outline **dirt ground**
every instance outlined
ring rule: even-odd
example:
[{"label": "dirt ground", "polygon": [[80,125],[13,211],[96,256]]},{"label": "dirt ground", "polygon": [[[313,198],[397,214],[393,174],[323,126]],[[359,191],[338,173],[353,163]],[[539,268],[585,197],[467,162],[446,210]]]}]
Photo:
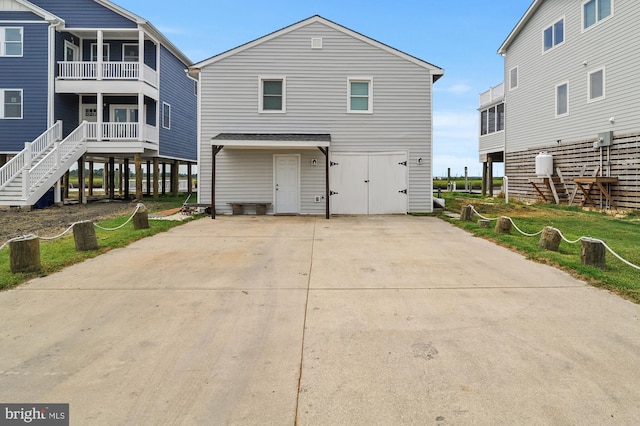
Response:
[{"label": "dirt ground", "polygon": [[[43,209],[35,209],[30,211],[0,206],[0,244],[12,238],[29,234],[33,234],[43,237],[49,237],[57,235],[66,229],[72,224],[79,221],[90,220],[96,222],[119,216],[125,216],[134,212],[137,205],[137,202],[112,201],[104,200],[83,205],[75,204],[60,206],[54,206]],[[151,200],[144,200],[145,207],[152,212],[175,207],[175,203]]]}]

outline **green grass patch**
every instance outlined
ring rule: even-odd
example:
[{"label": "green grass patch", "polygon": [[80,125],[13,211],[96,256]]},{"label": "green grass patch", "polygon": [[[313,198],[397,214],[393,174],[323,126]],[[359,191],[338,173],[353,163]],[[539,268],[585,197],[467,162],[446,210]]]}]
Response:
[{"label": "green grass patch", "polygon": [[[40,253],[42,269],[39,273],[15,274],[10,273],[10,255],[8,247],[0,251],[0,290],[9,289],[34,278],[46,276],[59,271],[66,267],[103,254],[113,249],[124,247],[136,241],[168,230],[200,217],[196,215],[188,218],[183,221],[155,220],[149,220],[150,229],[135,230],[131,221],[121,229],[114,231],[106,231],[96,228],[96,233],[99,249],[94,251],[77,252],[75,248],[75,244],[72,230],[62,238],[52,241],[40,241]],[[130,216],[124,216],[97,223],[103,228],[116,228],[126,222]],[[155,207],[155,211],[181,206],[184,199],[180,197],[173,199],[169,197],[169,199],[163,199],[159,209]]]},{"label": "green grass patch", "polygon": [[[504,199],[475,196],[466,194],[444,193],[447,210],[459,213],[463,206],[471,204],[482,215],[489,218],[496,218],[500,216],[510,216],[521,231],[532,234],[542,230],[547,225],[558,229],[570,240],[576,240],[583,236],[600,239],[606,242],[608,246],[623,258],[635,265],[640,266],[640,252],[637,248],[637,243],[640,239],[640,216],[638,212],[632,212],[626,215],[615,217],[600,211],[586,211],[579,208],[544,204],[527,205],[516,201],[506,204]],[[495,221],[490,228],[482,228],[475,222],[462,222],[442,215],[441,217],[455,225],[468,231],[474,235],[485,238],[524,254],[529,259],[558,267],[595,286],[605,288],[635,302],[640,304],[640,271],[624,263],[607,251],[606,258],[607,266],[605,270],[594,267],[582,265],[580,259],[581,243],[571,244],[562,241],[558,253],[537,248],[541,237],[526,237],[513,228],[510,234],[497,234],[494,230]]]}]

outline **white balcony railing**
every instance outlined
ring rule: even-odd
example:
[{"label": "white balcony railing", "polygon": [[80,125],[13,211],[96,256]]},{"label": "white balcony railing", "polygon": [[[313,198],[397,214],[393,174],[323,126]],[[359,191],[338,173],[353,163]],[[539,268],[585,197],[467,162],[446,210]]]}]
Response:
[{"label": "white balcony railing", "polygon": [[142,127],[142,134],[139,123],[121,123],[107,122],[98,127],[98,123],[87,123],[88,126],[86,135],[88,140],[93,141],[141,141],[158,144],[159,140],[159,131],[157,127],[152,126],[145,124]]},{"label": "white balcony railing", "polygon": [[503,98],[504,96],[504,82],[498,85],[481,94],[480,95],[480,106],[486,105]]},{"label": "white balcony railing", "polygon": [[58,78],[64,80],[142,80],[157,88],[158,83],[158,76],[157,72],[147,65],[143,65],[141,73],[140,62],[102,62],[99,68],[97,62],[71,61],[58,62]]}]

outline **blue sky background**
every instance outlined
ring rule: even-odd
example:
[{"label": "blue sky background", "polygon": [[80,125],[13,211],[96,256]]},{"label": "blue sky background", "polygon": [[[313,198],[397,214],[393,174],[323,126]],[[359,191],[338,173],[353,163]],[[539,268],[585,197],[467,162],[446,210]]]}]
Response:
[{"label": "blue sky background", "polygon": [[[255,39],[317,14],[444,69],[446,74],[434,86],[434,176],[445,176],[449,167],[453,176],[462,176],[466,165],[471,176],[481,175],[481,165],[478,160],[478,111],[479,94],[503,81],[503,62],[497,50],[530,5],[532,0],[514,0],[487,2],[476,0],[318,0],[194,0],[182,3],[166,0],[112,0],[117,4],[150,21],[193,61],[197,62]],[[501,176],[503,167],[497,166],[494,173]]]}]

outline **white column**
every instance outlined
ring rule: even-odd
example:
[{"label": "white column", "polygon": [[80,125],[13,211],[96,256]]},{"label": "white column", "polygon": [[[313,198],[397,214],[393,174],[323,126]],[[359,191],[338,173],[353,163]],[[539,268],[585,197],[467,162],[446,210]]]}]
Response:
[{"label": "white column", "polygon": [[144,50],[145,42],[145,34],[143,30],[139,31],[139,73],[138,80],[143,82],[144,76],[143,77],[144,72],[144,68],[145,48]]},{"label": "white column", "polygon": [[103,110],[103,95],[100,91],[97,94],[97,120],[96,125],[97,127],[96,132],[96,136],[98,141],[103,141],[103,115],[104,117]]},{"label": "white column", "polygon": [[144,102],[144,94],[138,92],[138,124],[137,122],[138,128],[138,141],[142,142],[144,140],[143,136],[144,130],[144,124],[146,120],[144,116],[145,115]]},{"label": "white column", "polygon": [[96,65],[97,69],[96,72],[97,80],[103,80],[103,43],[104,45],[103,36],[103,31],[98,29],[97,36],[97,56],[96,61],[97,59]]}]

